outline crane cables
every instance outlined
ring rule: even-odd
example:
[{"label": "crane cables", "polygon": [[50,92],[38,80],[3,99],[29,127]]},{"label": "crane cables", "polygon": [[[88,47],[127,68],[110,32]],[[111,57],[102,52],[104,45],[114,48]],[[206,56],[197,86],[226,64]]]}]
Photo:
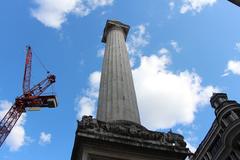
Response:
[{"label": "crane cables", "polygon": [[34,54],[36,58],[40,64],[46,72],[48,75],[50,72],[47,68],[45,64],[44,66],[44,64],[36,53],[37,52],[32,52],[33,56]]},{"label": "crane cables", "polygon": [[[36,58],[39,63],[46,72],[48,76],[50,73],[50,72],[46,66],[41,60],[37,53],[34,51],[32,51],[32,53]],[[52,84],[50,93],[52,94],[56,94],[55,91],[54,84],[53,86]]]}]

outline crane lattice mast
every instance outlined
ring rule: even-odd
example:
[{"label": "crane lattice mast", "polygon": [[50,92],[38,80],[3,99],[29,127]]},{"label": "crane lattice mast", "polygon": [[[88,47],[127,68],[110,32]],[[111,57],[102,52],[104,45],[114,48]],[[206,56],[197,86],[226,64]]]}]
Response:
[{"label": "crane lattice mast", "polygon": [[27,96],[28,92],[29,94],[30,88],[30,80],[31,76],[32,60],[32,53],[30,45],[29,47],[28,45],[27,50],[25,65],[24,73],[23,86],[23,94]]},{"label": "crane lattice mast", "polygon": [[54,83],[56,79],[55,75],[51,74],[50,74],[44,79],[40,82],[31,88],[30,87],[31,74],[32,62],[32,51],[30,46],[27,46],[27,51],[25,65],[24,71],[23,86],[23,94],[15,99],[15,102],[0,122],[0,148],[3,143],[20,117],[23,112],[26,112],[26,110],[34,110],[39,109],[45,107],[51,108],[55,108],[57,105],[56,95],[47,95],[41,96],[41,95],[48,87]]}]

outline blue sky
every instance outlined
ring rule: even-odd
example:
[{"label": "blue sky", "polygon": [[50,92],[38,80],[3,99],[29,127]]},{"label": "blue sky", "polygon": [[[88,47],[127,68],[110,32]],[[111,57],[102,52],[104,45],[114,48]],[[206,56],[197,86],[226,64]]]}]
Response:
[{"label": "blue sky", "polygon": [[10,1],[3,1],[0,7],[0,51],[0,71],[1,75],[0,84],[0,117],[2,117],[16,97],[22,93],[22,84],[25,56],[25,46],[30,44],[33,49],[32,85],[37,83],[46,76],[46,72],[37,60],[36,54],[48,69],[58,77],[54,90],[58,95],[59,106],[55,109],[44,109],[38,112],[28,112],[22,116],[0,150],[0,159],[7,160],[13,160],[22,159],[26,160],[55,159],[64,160],[70,158],[77,124],[76,120],[84,114],[91,114],[95,116],[104,44],[101,43],[102,32],[107,19],[117,19],[132,26],[127,41],[140,113],[142,124],[151,130],[167,131],[171,128],[176,132],[183,134],[190,148],[194,150],[204,137],[215,117],[209,102],[209,98],[213,92],[226,92],[229,98],[239,101],[240,51],[240,8],[226,1],[214,0],[140,0],[54,0],[50,1],[46,0]]}]

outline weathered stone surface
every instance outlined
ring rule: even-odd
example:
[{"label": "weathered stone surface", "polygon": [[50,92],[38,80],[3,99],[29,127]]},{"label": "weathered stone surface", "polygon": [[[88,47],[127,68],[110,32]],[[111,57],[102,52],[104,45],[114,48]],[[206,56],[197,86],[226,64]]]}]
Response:
[{"label": "weathered stone surface", "polygon": [[93,119],[92,116],[83,116],[81,121],[78,121],[78,131],[76,132],[83,133],[103,135],[113,135],[121,137],[125,137],[127,139],[131,138],[140,139],[142,143],[144,140],[148,142],[153,144],[157,144],[161,145],[179,147],[185,149],[186,145],[184,138],[182,135],[169,131],[168,133],[157,132],[151,131],[140,125],[136,123],[129,121],[120,121],[106,122],[100,121],[96,119]]},{"label": "weathered stone surface", "polygon": [[[145,159],[150,160],[154,159],[158,160],[162,159],[183,160],[187,156],[192,154],[186,146],[183,136],[177,134],[170,131],[167,133],[157,132],[151,131],[147,129],[139,124],[129,121],[121,121],[105,122],[95,119],[91,116],[83,116],[81,121],[78,121],[78,130],[77,128],[75,143],[72,156],[72,160],[81,160],[88,157],[94,157],[97,159],[108,159],[100,154],[106,154],[107,157],[111,155],[109,159],[117,159],[121,159],[121,156],[116,156],[119,154],[132,151],[134,153],[131,153],[139,158],[132,158],[128,153],[127,156],[129,157],[124,159]],[[117,149],[112,156],[110,150],[105,151],[108,147]],[[93,152],[92,148],[97,145],[98,147]],[[145,157],[150,153],[147,152],[151,152],[149,159]],[[127,151],[124,149],[130,147]],[[87,155],[83,155],[85,151]],[[147,150],[145,151],[139,151],[141,150]],[[142,155],[139,157],[140,153]],[[82,157],[82,159],[79,158]]]},{"label": "weathered stone surface", "polygon": [[125,42],[129,28],[129,26],[118,21],[114,21],[108,20],[105,27],[102,41],[106,43],[103,63],[102,70],[99,94],[98,106],[97,115],[97,119],[103,121],[107,122],[119,120],[125,120],[134,122],[140,124],[140,119],[134,87],[132,76],[131,69],[129,61],[128,54]]}]

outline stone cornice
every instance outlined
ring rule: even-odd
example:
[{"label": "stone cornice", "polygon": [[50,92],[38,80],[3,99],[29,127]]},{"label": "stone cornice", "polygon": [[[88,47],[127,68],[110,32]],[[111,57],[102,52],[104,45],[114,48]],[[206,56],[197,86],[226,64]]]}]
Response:
[{"label": "stone cornice", "polygon": [[184,154],[190,155],[191,153],[187,147],[186,149],[186,143],[183,136],[179,134],[171,132],[171,131],[167,133],[151,131],[139,124],[128,121],[103,122],[96,119],[92,118],[92,116],[83,116],[82,120],[78,122],[77,136],[82,137],[101,140],[118,143],[136,146],[140,146],[142,147],[156,149],[164,151],[183,153]]}]

